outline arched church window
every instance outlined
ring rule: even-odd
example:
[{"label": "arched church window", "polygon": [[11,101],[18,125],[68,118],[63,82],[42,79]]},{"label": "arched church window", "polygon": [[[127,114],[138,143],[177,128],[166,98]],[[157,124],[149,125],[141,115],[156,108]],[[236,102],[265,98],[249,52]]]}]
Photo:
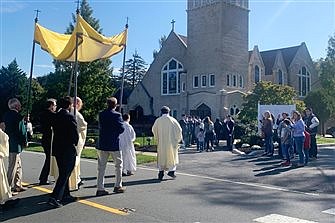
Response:
[{"label": "arched church window", "polygon": [[243,88],[243,79],[242,75],[239,75],[239,87],[242,88]]},{"label": "arched church window", "polygon": [[236,87],[237,85],[237,79],[236,75],[233,75],[233,86]]},{"label": "arched church window", "polygon": [[278,83],[279,85],[283,85],[283,78],[284,80],[283,76],[283,72],[279,69],[278,74]]},{"label": "arched church window", "polygon": [[256,65],[255,68],[255,74],[254,72],[255,80],[256,85],[260,80],[260,71],[259,66]]},{"label": "arched church window", "polygon": [[303,66],[299,71],[298,75],[299,89],[299,96],[306,96],[311,89],[310,73],[309,72],[305,66]]},{"label": "arched church window", "polygon": [[161,94],[164,95],[173,95],[180,94],[180,87],[181,89],[180,82],[180,75],[183,71],[183,65],[175,59],[171,59],[168,63],[164,65],[162,70],[161,77]]}]

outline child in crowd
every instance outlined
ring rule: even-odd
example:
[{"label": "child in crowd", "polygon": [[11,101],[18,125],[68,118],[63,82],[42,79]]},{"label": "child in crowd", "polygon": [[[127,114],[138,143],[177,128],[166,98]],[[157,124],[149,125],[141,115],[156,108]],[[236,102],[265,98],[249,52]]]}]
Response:
[{"label": "child in crowd", "polygon": [[133,175],[136,170],[136,157],[135,150],[133,142],[134,142],[136,138],[136,134],[132,126],[129,124],[130,120],[130,115],[125,113],[122,117],[124,121],[124,131],[119,137],[119,141],[120,151],[122,152],[123,168],[123,176],[128,176]]},{"label": "child in crowd", "polygon": [[286,120],[283,120],[281,131],[281,140],[283,151],[284,158],[287,160],[280,165],[284,166],[288,166],[291,164],[290,159],[290,151],[293,145],[293,139],[291,125],[291,121],[288,119],[284,119]]},{"label": "child in crowd", "polygon": [[204,129],[202,128],[200,128],[200,130],[197,135],[198,145],[199,143],[199,149],[196,149],[201,152],[204,150],[205,134]]}]

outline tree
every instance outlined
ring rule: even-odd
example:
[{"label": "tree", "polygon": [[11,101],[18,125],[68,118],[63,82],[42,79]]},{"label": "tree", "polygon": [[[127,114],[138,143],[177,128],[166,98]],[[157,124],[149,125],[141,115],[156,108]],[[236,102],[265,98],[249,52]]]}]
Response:
[{"label": "tree", "polygon": [[[15,97],[19,99],[22,105],[22,113],[26,115],[27,109],[27,100],[28,84],[28,80],[25,73],[20,69],[15,59],[6,67],[2,67],[0,70],[0,118],[3,114],[8,108],[7,103],[9,99]],[[40,107],[41,102],[45,99],[45,92],[42,86],[34,79],[32,79],[32,86],[31,91],[32,103],[30,106],[29,111],[31,111],[31,119],[34,120],[38,115],[37,111]]]},{"label": "tree", "polygon": [[[82,113],[87,121],[90,123],[97,121],[97,113],[105,107],[106,98],[111,96],[115,91],[115,87],[112,81],[112,74],[111,61],[108,59],[85,63],[78,63],[78,87],[77,93],[84,103]],[[39,79],[40,83],[47,89],[47,97],[59,98],[67,94],[68,94],[68,88],[73,68],[73,63],[61,61],[54,61],[55,67],[55,72],[51,73],[45,77]],[[92,16],[93,12],[92,8],[88,4],[87,0],[82,0],[80,6],[80,14],[92,27],[100,33],[103,32],[99,25],[99,21]],[[76,19],[76,15],[72,14],[72,22],[70,22],[69,26],[66,30],[66,33],[72,33]]]},{"label": "tree", "polygon": [[153,52],[153,59],[156,59],[157,56],[159,51],[160,51],[163,45],[167,38],[166,35],[163,35],[159,40],[159,50],[156,50],[156,48]]},{"label": "tree", "polygon": [[275,84],[271,82],[267,82],[261,81],[255,86],[251,94],[246,95],[244,98],[246,102],[243,104],[243,108],[239,115],[239,119],[242,119],[250,122],[252,121],[256,121],[257,113],[257,109],[258,104],[274,104],[272,105],[281,104],[296,104],[298,110],[303,110],[304,106],[302,102],[298,100],[295,100],[296,96],[297,96],[296,92],[292,87]]},{"label": "tree", "polygon": [[[147,65],[141,56],[135,51],[134,55],[133,53],[133,58],[126,61],[125,64],[125,81],[133,90],[137,84],[142,80],[146,72],[146,65]],[[121,73],[122,71],[122,67],[120,71]]]},{"label": "tree", "polygon": [[304,100],[305,103],[307,107],[309,107],[313,108],[313,113],[317,114],[317,116],[320,121],[321,130],[323,135],[325,134],[324,123],[328,120],[330,116],[330,112],[327,107],[327,96],[325,91],[320,89],[319,90],[310,92],[309,93]]},{"label": "tree", "polygon": [[335,97],[334,99],[335,91],[335,33],[334,36],[330,38],[328,42],[327,55],[325,59],[320,59],[318,68],[319,68],[320,79],[324,95],[326,102],[326,107],[333,117],[335,114]]},{"label": "tree", "polygon": [[7,67],[2,67],[0,70],[0,112],[1,118],[3,114],[8,108],[7,103],[10,98],[14,97],[18,98],[21,102],[23,106],[22,107],[24,108],[26,103],[27,95],[26,97],[27,87],[27,79],[26,75],[19,67],[15,58]]}]

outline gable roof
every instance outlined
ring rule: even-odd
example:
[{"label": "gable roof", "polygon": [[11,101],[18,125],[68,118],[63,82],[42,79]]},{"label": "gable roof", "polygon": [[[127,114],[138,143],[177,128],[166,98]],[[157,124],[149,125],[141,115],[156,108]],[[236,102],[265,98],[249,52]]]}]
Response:
[{"label": "gable roof", "polygon": [[187,48],[187,36],[184,36],[180,34],[176,34],[178,37],[183,43]]},{"label": "gable roof", "polygon": [[[284,62],[287,69],[290,65],[296,54],[301,45],[296,46],[284,48],[281,48],[272,50],[264,51],[260,52],[265,68],[265,73],[266,75],[271,74],[273,66],[274,66],[275,60],[278,53],[281,52],[283,57]],[[252,52],[253,51],[249,51],[249,59]]]}]

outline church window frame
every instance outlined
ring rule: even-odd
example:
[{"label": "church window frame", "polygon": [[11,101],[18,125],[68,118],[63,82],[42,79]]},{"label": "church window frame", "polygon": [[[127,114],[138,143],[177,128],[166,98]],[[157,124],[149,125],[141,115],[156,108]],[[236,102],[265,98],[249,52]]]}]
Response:
[{"label": "church window frame", "polygon": [[207,87],[207,75],[201,75],[201,87],[203,88]]},{"label": "church window frame", "polygon": [[209,74],[209,86],[211,87],[215,87],[215,74]]},{"label": "church window frame", "polygon": [[243,88],[244,86],[243,76],[241,75],[239,75],[239,88]]},{"label": "church window frame", "polygon": [[260,69],[258,65],[255,65],[254,72],[254,78],[255,84],[259,83],[261,80]]},{"label": "church window frame", "polygon": [[309,70],[305,67],[307,66],[302,66],[297,75],[298,77],[298,88],[299,96],[302,97],[306,96],[311,90],[311,76]]},{"label": "church window frame", "polygon": [[197,75],[195,76],[193,76],[193,88],[199,88],[199,76]]},{"label": "church window frame", "polygon": [[227,86],[230,86],[231,85],[230,82],[231,77],[228,73],[226,76],[226,82]]},{"label": "church window frame", "polygon": [[278,72],[278,84],[280,85],[284,85],[284,75],[281,69],[279,69]]},{"label": "church window frame", "polygon": [[237,75],[233,75],[232,80],[232,85],[233,87],[237,87]]},{"label": "church window frame", "polygon": [[183,64],[174,58],[171,58],[163,67],[161,71],[161,95],[179,95],[181,90],[180,74],[185,71],[183,71]]}]

